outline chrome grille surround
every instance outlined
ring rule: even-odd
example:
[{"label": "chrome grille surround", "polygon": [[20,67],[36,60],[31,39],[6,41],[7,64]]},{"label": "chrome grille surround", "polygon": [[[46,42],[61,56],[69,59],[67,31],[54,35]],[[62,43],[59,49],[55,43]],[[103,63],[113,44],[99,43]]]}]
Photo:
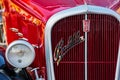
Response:
[{"label": "chrome grille surround", "polygon": [[[66,17],[75,15],[80,14],[86,14],[84,13],[90,14],[88,13],[95,14],[102,14],[109,15],[115,17],[120,23],[120,15],[117,14],[117,13],[110,9],[102,7],[96,6],[86,5],[82,5],[80,6],[79,6],[69,9],[59,12],[52,16],[48,21],[45,28],[45,52],[46,58],[47,72],[48,80],[55,80],[54,70],[53,63],[52,51],[51,36],[52,27],[53,27],[55,23],[58,23],[56,22]],[[120,68],[120,47],[119,45],[118,58],[116,70],[115,80],[119,80],[119,72],[120,74],[119,70],[120,72],[119,66]]]}]

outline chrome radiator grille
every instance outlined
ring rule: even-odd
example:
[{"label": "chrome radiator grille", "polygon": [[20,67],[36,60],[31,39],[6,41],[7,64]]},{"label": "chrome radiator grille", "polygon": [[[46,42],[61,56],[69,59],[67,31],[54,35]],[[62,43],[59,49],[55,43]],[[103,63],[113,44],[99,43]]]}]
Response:
[{"label": "chrome radiator grille", "polygon": [[[119,21],[113,17],[108,15],[96,14],[88,14],[88,19],[90,19],[90,32],[88,32],[88,40],[87,44],[88,50],[88,64],[88,79],[91,80],[114,80],[115,76],[115,72],[116,68],[117,60],[119,46],[120,30]],[[54,61],[54,66],[55,76],[56,80],[84,80],[85,73],[84,70],[84,63],[85,65],[84,58],[85,50],[84,52],[85,45],[84,47],[85,42],[81,42],[81,43],[76,45],[68,50],[60,62],[60,63],[57,67],[57,65],[56,61],[52,60]],[[85,17],[84,13],[83,15],[76,15],[67,17],[57,22],[52,29],[52,33],[51,37],[52,41],[52,55],[56,54],[54,53],[56,46],[60,41],[61,40],[65,41],[64,42],[62,47],[68,44],[68,41],[71,35],[73,35],[77,32],[79,31],[80,32],[80,36],[84,36],[82,19],[83,21]],[[54,57],[53,58],[54,60]]]}]

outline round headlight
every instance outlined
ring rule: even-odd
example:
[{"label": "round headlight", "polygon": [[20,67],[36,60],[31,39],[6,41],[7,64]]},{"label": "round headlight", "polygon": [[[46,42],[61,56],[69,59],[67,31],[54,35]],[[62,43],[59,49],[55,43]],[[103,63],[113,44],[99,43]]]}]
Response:
[{"label": "round headlight", "polygon": [[33,62],[35,57],[35,53],[34,49],[31,44],[26,41],[22,40],[17,40],[13,42],[8,46],[8,47],[6,51],[6,54],[5,55],[8,62],[13,66],[19,68],[23,68],[28,66]]}]

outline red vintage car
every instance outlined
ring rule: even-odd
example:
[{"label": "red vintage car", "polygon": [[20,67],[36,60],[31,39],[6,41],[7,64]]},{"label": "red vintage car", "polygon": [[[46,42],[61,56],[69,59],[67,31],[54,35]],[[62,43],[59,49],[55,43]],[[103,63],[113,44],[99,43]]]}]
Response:
[{"label": "red vintage car", "polygon": [[15,70],[16,68],[18,73],[23,70],[24,72],[25,80],[120,80],[120,47],[119,43],[120,35],[120,0],[64,0],[3,0],[3,6],[4,10],[3,15],[4,32],[5,34],[7,46],[5,49],[5,54],[3,51],[2,53],[5,57],[7,64],[6,64],[9,68]]}]

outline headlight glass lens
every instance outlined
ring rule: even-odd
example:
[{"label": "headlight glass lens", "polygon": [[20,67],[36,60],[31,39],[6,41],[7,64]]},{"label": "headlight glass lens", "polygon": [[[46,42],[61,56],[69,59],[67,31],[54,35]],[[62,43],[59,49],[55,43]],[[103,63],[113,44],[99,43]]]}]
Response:
[{"label": "headlight glass lens", "polygon": [[35,53],[33,48],[28,42],[24,41],[19,41],[14,43],[13,41],[14,44],[10,44],[10,48],[9,46],[6,52],[6,56],[7,60],[11,65],[15,67],[22,68],[29,66],[33,61],[35,56]]}]

